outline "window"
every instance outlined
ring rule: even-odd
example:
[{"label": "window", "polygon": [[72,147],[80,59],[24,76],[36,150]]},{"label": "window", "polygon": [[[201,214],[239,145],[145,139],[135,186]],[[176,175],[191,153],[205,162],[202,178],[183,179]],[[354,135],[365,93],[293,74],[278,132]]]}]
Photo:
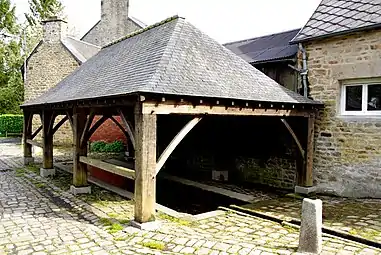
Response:
[{"label": "window", "polygon": [[341,110],[342,115],[381,115],[381,82],[377,83],[363,84],[355,84],[343,85],[342,89]]}]

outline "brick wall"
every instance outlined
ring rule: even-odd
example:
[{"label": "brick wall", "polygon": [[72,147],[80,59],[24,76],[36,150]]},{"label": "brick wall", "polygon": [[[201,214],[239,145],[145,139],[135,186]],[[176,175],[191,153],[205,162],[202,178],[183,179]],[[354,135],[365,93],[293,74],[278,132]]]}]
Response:
[{"label": "brick wall", "polygon": [[[113,121],[109,119],[103,123],[91,137],[90,140],[91,142],[96,141],[102,141],[110,143],[119,140],[123,141],[126,145],[127,140],[124,134],[120,129]],[[116,116],[114,117],[123,127],[124,125],[122,122],[120,117]],[[101,118],[100,116],[96,116],[94,119],[93,124],[99,119]]]},{"label": "brick wall", "polygon": [[305,45],[308,53],[308,58],[310,93],[313,98],[325,103],[325,107],[316,122],[316,138],[314,164],[315,181],[320,191],[350,197],[381,197],[381,116],[371,117],[360,116],[354,117],[342,117],[340,111],[340,94],[341,82],[349,79],[381,77],[381,30],[373,30],[309,43]]}]

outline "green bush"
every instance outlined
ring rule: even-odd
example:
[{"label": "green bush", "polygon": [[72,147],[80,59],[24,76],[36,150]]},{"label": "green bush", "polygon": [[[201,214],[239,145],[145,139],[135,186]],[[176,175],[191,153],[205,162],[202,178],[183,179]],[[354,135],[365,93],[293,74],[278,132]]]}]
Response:
[{"label": "green bush", "polygon": [[20,135],[23,131],[23,117],[22,115],[4,114],[5,115],[0,115],[0,135],[4,136],[5,135],[8,133],[20,133]]},{"label": "green bush", "polygon": [[122,141],[116,141],[112,143],[107,143],[103,141],[95,141],[97,142],[92,142],[90,145],[90,151],[93,152],[99,152],[114,153],[118,153],[124,151],[124,145]]}]

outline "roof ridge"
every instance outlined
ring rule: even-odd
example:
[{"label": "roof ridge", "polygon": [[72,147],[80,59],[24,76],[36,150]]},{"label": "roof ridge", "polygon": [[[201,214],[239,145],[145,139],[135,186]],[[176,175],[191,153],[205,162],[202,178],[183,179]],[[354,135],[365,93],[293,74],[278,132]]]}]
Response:
[{"label": "roof ridge", "polygon": [[157,83],[157,78],[160,74],[159,73],[163,72],[167,69],[168,65],[164,65],[164,67],[162,67],[165,62],[169,62],[168,63],[172,60],[172,56],[174,53],[175,46],[177,42],[177,38],[179,34],[179,33],[183,28],[185,22],[184,22],[179,23],[178,21],[173,30],[170,38],[169,39],[165,49],[160,59],[158,66],[159,67],[152,76],[151,80],[149,85],[152,86],[152,89],[156,88],[158,81]]},{"label": "roof ridge", "polygon": [[143,33],[157,27],[172,21],[178,19],[185,19],[176,15],[175,15],[153,24],[144,28],[140,29],[114,41],[102,47],[102,49],[103,49],[118,43],[127,39]]},{"label": "roof ridge", "polygon": [[264,35],[251,38],[235,41],[230,42],[222,44],[223,46],[227,46],[232,44],[244,42],[249,41],[256,39],[278,35],[292,32],[293,31],[299,30],[300,32],[301,28],[297,28],[299,29],[292,29],[281,32],[271,33],[273,34],[268,34]]}]

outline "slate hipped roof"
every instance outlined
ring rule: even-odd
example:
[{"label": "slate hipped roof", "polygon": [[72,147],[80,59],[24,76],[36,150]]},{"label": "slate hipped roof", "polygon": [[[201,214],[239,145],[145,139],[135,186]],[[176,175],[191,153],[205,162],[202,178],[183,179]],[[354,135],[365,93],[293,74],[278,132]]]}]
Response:
[{"label": "slate hipped roof", "polygon": [[129,35],[114,43],[104,47],[100,52],[79,67],[56,86],[41,96],[24,104],[23,106],[50,104],[61,102],[117,96],[146,92],[159,94],[236,99],[252,101],[277,102],[299,104],[320,104],[283,87],[205,34],[187,22],[182,18],[174,17]]},{"label": "slate hipped roof", "polygon": [[275,61],[282,60],[295,57],[298,51],[298,47],[295,45],[290,45],[289,41],[293,39],[300,30],[301,29],[294,29],[294,30],[273,34],[240,41],[233,42],[224,44],[224,46],[242,58],[246,61],[252,64],[257,64],[270,62]]},{"label": "slate hipped roof", "polygon": [[292,41],[292,43],[296,43],[335,35],[344,34],[352,32],[381,27],[381,0],[322,0],[322,1],[312,16],[304,27]]}]

